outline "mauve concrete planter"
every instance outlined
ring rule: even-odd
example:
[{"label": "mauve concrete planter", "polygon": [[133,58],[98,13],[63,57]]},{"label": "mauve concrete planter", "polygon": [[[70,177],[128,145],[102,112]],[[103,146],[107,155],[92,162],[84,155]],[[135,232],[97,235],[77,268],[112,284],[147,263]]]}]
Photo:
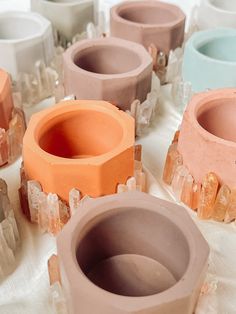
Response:
[{"label": "mauve concrete planter", "polygon": [[172,50],[182,45],[184,39],[185,19],[185,15],[181,9],[177,6],[159,1],[152,1],[125,1],[113,7],[110,13],[110,19],[111,35],[117,37],[137,42],[143,45],[147,48],[153,43],[158,49],[167,54]]},{"label": "mauve concrete planter", "polygon": [[202,182],[205,175],[210,172],[214,172],[221,181],[222,184],[226,184],[230,187],[235,187],[236,183],[236,128],[235,124],[236,106],[236,89],[223,89],[202,93],[197,95],[192,98],[184,114],[178,142],[178,150],[183,158],[183,163],[189,170],[196,182]]},{"label": "mauve concrete planter", "polygon": [[183,208],[140,192],[127,192],[84,202],[80,209],[64,228],[57,239],[58,254],[63,287],[66,292],[70,314],[84,313],[125,314],[131,313],[150,314],[193,314],[207,266],[209,247],[190,217]]},{"label": "mauve concrete planter", "polygon": [[88,195],[94,197],[115,193],[118,183],[125,183],[128,178],[134,175],[134,143],[135,139],[134,130],[134,119],[130,116],[109,103],[101,101],[64,101],[57,105],[33,115],[29,123],[23,142],[23,156],[25,172],[29,180],[34,180],[39,181],[42,186],[44,192],[49,192],[58,194],[62,199],[68,202],[69,192],[72,188],[78,188],[83,195]]},{"label": "mauve concrete planter", "polygon": [[143,103],[151,89],[152,61],[150,56],[141,45],[116,38],[99,38],[101,39],[84,40],[73,45],[64,53],[64,82],[66,94],[74,94],[77,99],[92,99],[108,101],[124,110],[129,109],[133,100],[138,99]]}]

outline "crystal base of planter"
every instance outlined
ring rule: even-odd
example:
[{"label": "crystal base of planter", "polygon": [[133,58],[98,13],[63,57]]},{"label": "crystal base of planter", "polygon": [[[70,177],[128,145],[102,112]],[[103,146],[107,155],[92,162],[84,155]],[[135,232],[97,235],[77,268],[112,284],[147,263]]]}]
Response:
[{"label": "crystal base of planter", "polygon": [[18,229],[15,218],[13,209],[12,209],[8,195],[8,190],[6,182],[2,179],[0,179],[0,279],[1,279],[12,271],[15,261],[15,254],[20,242],[20,239]]},{"label": "crystal base of planter", "polygon": [[[81,199],[81,194],[78,189],[74,188],[69,192],[69,204],[67,204],[60,199],[57,194],[49,193],[45,193],[42,188],[40,183],[34,180],[29,180],[25,174],[23,162],[20,173],[21,179],[21,185],[19,190],[19,194],[22,210],[30,222],[37,224],[42,232],[47,232],[54,236],[57,235],[70,218],[90,196],[85,196]],[[117,193],[125,192],[131,190],[146,191],[146,176],[143,171],[141,159],[141,145],[137,145],[135,148],[135,162],[134,177],[129,178],[125,184],[118,184],[117,189]]]},{"label": "crystal base of planter", "polygon": [[12,114],[12,118],[9,124],[9,128],[7,131],[4,129],[0,128],[0,166],[2,166],[8,163],[10,163],[9,164],[13,162],[20,156],[22,149],[22,142],[24,134],[26,128],[24,112],[20,109],[18,108],[14,108]]},{"label": "crystal base of planter", "polygon": [[202,219],[212,219],[216,221],[228,223],[236,220],[236,188],[231,188],[224,184],[220,185],[219,177],[213,172],[207,173],[201,182],[196,182],[188,169],[184,166],[182,157],[179,153],[177,148],[178,142],[179,130],[175,134],[173,141],[168,151],[163,174],[163,180],[166,184],[171,185],[175,198],[183,203],[190,208],[196,211],[199,218]]}]

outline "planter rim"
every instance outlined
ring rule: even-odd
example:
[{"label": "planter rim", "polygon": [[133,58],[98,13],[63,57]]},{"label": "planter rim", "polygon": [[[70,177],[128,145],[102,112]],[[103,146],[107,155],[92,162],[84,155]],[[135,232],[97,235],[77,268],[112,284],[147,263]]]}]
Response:
[{"label": "planter rim", "polygon": [[[157,27],[160,28],[168,28],[170,29],[175,27],[182,23],[183,19],[186,19],[185,15],[181,9],[177,6],[176,5],[160,1],[151,0],[149,1],[145,1],[141,0],[143,1],[126,1],[112,7],[110,11],[112,17],[115,21],[142,29],[152,29]],[[176,19],[172,22],[149,24],[143,23],[139,23],[130,21],[123,18],[119,15],[120,11],[120,10],[131,7],[137,7],[137,6],[141,7],[140,11],[142,7],[151,6],[155,6],[161,8],[169,9],[171,11],[175,10],[176,16],[177,14]]]},{"label": "planter rim", "polygon": [[[208,245],[191,219],[186,210],[178,205],[159,199],[159,205],[156,204],[157,198],[146,193],[136,192],[124,192],[121,198],[120,195],[114,195],[88,200],[84,209],[76,213],[73,219],[69,221],[57,238],[58,253],[63,250],[64,253],[60,257],[64,265],[66,265],[65,270],[69,268],[73,276],[77,277],[79,282],[84,288],[89,290],[93,289],[95,298],[101,298],[113,304],[118,304],[122,309],[129,306],[129,310],[136,310],[142,308],[157,306],[164,303],[189,295],[188,286],[192,284],[197,278],[189,278],[189,275],[196,271],[196,262],[201,270],[204,268],[209,253],[209,249]],[[138,209],[142,209],[154,212],[165,217],[178,228],[185,238],[189,248],[189,263],[185,272],[175,285],[164,291],[153,295],[140,297],[131,297],[114,294],[100,288],[94,284],[86,277],[78,264],[76,257],[76,251],[79,235],[82,237],[84,228],[89,221],[105,213],[117,210],[130,208],[134,206]],[[62,240],[65,233],[69,240],[69,244]],[[199,257],[199,248],[204,252],[204,257]],[[185,219],[189,219],[189,224],[185,224],[183,220],[183,215]],[[119,199],[119,205],[114,201],[114,199]],[[71,229],[75,230],[72,235]],[[191,224],[191,229],[188,225]],[[127,300],[129,303],[127,306]]]},{"label": "planter rim", "polygon": [[233,37],[236,39],[236,29],[228,28],[215,28],[213,29],[205,30],[197,32],[191,36],[186,45],[187,49],[189,49],[192,53],[196,55],[203,60],[218,64],[223,64],[226,66],[236,66],[236,60],[235,62],[231,61],[226,61],[213,58],[212,58],[201,53],[198,49],[201,44],[204,44],[213,40],[216,39],[224,37],[226,38]]},{"label": "planter rim", "polygon": [[[194,127],[198,129],[198,131],[201,135],[201,136],[207,140],[211,139],[212,142],[215,142],[228,147],[232,148],[236,148],[236,142],[226,140],[215,135],[214,135],[203,128],[199,123],[197,117],[197,115],[201,108],[204,108],[205,104],[209,102],[220,100],[226,100],[235,99],[236,102],[236,88],[221,88],[223,89],[219,89],[205,92],[199,93],[194,96],[193,97],[188,105],[184,115],[184,119],[190,119],[193,126]],[[222,99],[222,92],[224,92],[224,96]]]},{"label": "planter rim", "polygon": [[[68,101],[64,101],[40,112],[35,114],[32,116],[25,134],[23,142],[23,148],[24,146],[24,142],[29,141],[33,144],[29,147],[41,157],[47,156],[47,160],[53,164],[68,165],[85,164],[98,165],[102,162],[106,161],[115,156],[125,147],[129,147],[133,146],[134,130],[134,119],[126,113],[109,103],[104,101],[88,100],[72,100]],[[90,111],[100,112],[109,116],[112,118],[117,120],[123,131],[123,135],[119,144],[108,152],[100,155],[84,158],[67,158],[56,156],[45,151],[39,146],[38,142],[40,134],[40,130],[50,121],[58,117],[64,116],[68,113],[75,113],[83,110]],[[133,133],[133,137],[128,135]]]},{"label": "planter rim", "polygon": [[234,11],[230,11],[226,9],[224,9],[214,5],[215,4],[211,1],[213,0],[203,0],[203,4],[208,5],[208,7],[209,7],[214,10],[220,13],[226,14],[231,16],[235,16],[236,14],[236,10]]},{"label": "planter rim", "polygon": [[65,2],[60,2],[44,0],[42,0],[40,1],[46,5],[51,6],[71,7],[78,6],[86,3],[93,2],[93,0],[77,0]]},{"label": "planter rim", "polygon": [[51,26],[51,22],[39,14],[37,13],[32,12],[12,11],[8,11],[0,13],[0,21],[4,19],[13,18],[19,18],[23,20],[29,20],[34,22],[38,24],[39,25],[39,29],[38,30],[34,35],[30,35],[22,38],[16,39],[1,39],[0,37],[0,44],[11,44],[20,43],[24,42],[29,41],[29,42],[35,39],[40,38],[47,29]]},{"label": "planter rim", "polygon": [[[70,70],[84,74],[91,77],[97,78],[101,80],[120,79],[132,76],[136,76],[138,72],[144,71],[148,65],[152,63],[151,57],[148,53],[143,46],[137,43],[118,38],[114,37],[106,37],[108,38],[90,39],[86,39],[78,42],[73,45],[66,50],[64,54],[67,58],[67,64]],[[103,47],[117,47],[125,49],[123,50],[128,50],[133,53],[137,55],[140,59],[140,65],[134,69],[123,73],[115,74],[104,74],[92,72],[85,70],[78,66],[74,63],[74,59],[79,52],[89,48],[96,47],[98,46]]]}]

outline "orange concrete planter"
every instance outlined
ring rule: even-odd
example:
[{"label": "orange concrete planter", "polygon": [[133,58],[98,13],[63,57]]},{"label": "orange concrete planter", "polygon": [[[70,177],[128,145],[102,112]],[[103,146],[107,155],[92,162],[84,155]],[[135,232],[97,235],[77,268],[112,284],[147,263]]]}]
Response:
[{"label": "orange concrete planter", "polygon": [[115,193],[117,184],[121,183],[125,183],[128,177],[133,176],[134,168],[134,143],[135,139],[134,130],[134,119],[128,115],[109,103],[102,101],[93,101],[77,100],[75,101],[65,101],[60,104],[36,114],[31,119],[24,138],[23,147],[23,156],[26,175],[29,179],[39,181],[44,191],[58,194],[63,200],[68,201],[69,191],[73,188],[78,188],[83,195],[88,195],[94,197]]},{"label": "orange concrete planter", "polygon": [[8,130],[9,126],[9,123],[12,117],[13,106],[13,102],[11,90],[11,83],[10,78],[7,72],[0,70],[0,128],[7,130]]}]

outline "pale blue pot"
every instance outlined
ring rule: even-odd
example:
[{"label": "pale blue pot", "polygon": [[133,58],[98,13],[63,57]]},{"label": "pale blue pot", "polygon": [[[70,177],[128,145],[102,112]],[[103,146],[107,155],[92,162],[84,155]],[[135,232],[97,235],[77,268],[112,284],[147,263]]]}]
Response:
[{"label": "pale blue pot", "polygon": [[194,92],[199,92],[208,89],[212,89],[228,87],[236,87],[236,29],[220,28],[213,29],[197,32],[190,38],[186,44],[183,63],[183,77],[184,81],[190,81]]}]

